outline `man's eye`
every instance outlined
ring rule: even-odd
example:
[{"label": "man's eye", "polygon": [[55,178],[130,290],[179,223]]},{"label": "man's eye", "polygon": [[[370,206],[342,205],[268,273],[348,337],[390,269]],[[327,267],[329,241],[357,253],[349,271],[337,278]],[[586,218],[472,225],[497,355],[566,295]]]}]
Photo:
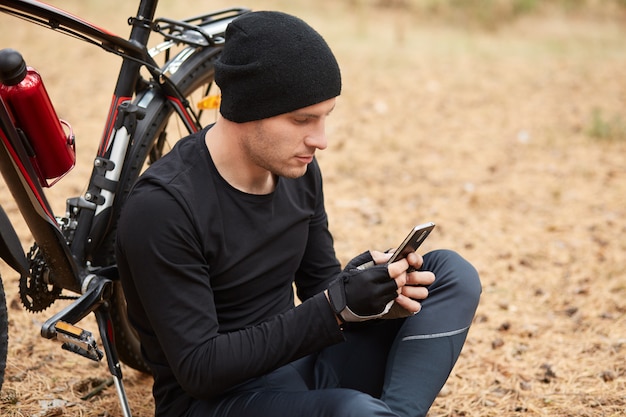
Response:
[{"label": "man's eye", "polygon": [[294,123],[299,124],[303,124],[307,123],[309,119],[307,118],[295,118],[293,119]]}]

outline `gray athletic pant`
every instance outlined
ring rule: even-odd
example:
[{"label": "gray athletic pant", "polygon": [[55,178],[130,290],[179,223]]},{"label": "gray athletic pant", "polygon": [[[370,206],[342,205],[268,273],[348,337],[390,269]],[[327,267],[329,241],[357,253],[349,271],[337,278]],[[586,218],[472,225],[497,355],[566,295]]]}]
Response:
[{"label": "gray athletic pant", "polygon": [[460,353],[479,301],[481,286],[477,272],[471,265],[456,253],[448,250],[437,250],[424,255],[424,269],[435,272],[436,280],[429,288],[429,297],[425,300],[419,314],[405,319],[375,321],[345,325],[346,342],[326,348],[317,354],[298,360],[264,376],[247,382],[214,401],[198,401],[189,411],[188,416],[225,417],[410,417],[425,416],[448,377]]}]

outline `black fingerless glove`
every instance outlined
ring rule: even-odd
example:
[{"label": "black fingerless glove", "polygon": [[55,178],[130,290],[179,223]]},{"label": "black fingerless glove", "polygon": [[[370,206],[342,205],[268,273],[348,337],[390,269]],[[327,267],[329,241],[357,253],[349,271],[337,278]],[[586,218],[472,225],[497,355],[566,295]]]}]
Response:
[{"label": "black fingerless glove", "polygon": [[397,296],[397,284],[390,276],[386,264],[374,265],[373,258],[369,252],[365,252],[350,261],[328,288],[328,294],[331,306],[337,315],[347,322],[356,322],[374,319],[381,317],[388,312]]}]

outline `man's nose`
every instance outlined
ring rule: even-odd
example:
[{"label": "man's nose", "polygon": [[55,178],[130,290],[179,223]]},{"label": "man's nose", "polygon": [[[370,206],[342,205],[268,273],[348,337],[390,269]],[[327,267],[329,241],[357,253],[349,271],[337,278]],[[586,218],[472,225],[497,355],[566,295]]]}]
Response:
[{"label": "man's nose", "polygon": [[326,149],[328,145],[326,133],[324,123],[320,123],[320,125],[313,131],[308,134],[305,140],[305,145],[312,147],[322,150]]}]

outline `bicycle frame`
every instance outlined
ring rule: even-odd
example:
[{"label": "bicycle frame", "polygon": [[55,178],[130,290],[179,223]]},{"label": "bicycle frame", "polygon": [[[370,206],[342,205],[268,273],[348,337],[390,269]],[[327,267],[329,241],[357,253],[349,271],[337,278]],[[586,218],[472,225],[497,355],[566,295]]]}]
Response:
[{"label": "bicycle frame", "polygon": [[[87,192],[73,203],[80,213],[71,248],[71,255],[66,251],[49,256],[55,260],[66,258],[66,265],[59,265],[59,274],[55,273],[55,285],[68,290],[80,293],[84,272],[78,271],[74,261],[84,264],[107,231],[110,220],[110,210],[115,197],[117,182],[130,139],[137,115],[121,114],[124,110],[122,104],[131,100],[140,76],[139,71],[141,67],[147,68],[153,78],[161,83],[161,88],[190,133],[201,128],[193,111],[183,97],[162,73],[146,47],[151,31],[158,31],[172,42],[182,42],[198,46],[214,45],[213,34],[222,32],[229,21],[246,9],[227,9],[179,22],[166,19],[153,20],[158,0],[141,0],[136,17],[130,18],[128,23],[132,25],[130,36],[127,40],[67,12],[34,0],[0,0],[0,11],[25,19],[98,46],[108,52],[121,56],[123,60],[118,77]],[[22,213],[34,212],[39,215],[28,216],[33,220],[27,222],[40,247],[45,242],[52,242],[45,247],[58,247],[64,239],[56,233],[47,231],[51,226],[55,230],[56,222],[42,190],[25,167],[20,167],[20,180],[6,181],[17,185],[13,187],[8,184],[13,193],[20,194],[23,188],[31,189],[28,196],[16,197]],[[193,22],[205,22],[214,18],[214,33],[203,31],[201,38],[192,40],[165,33],[173,24],[184,25],[193,29]],[[16,132],[10,132],[10,119],[6,114],[3,121],[4,141],[18,160],[24,161],[17,152],[19,139],[12,138]],[[8,247],[13,239],[7,235],[2,239]],[[18,174],[14,172],[4,175],[10,177]],[[27,207],[36,201],[35,207]],[[21,186],[25,181],[29,187]]]},{"label": "bicycle frame", "polygon": [[[114,214],[112,209],[118,189],[120,176],[137,122],[142,118],[141,110],[130,104],[133,98],[142,88],[141,67],[146,68],[190,133],[201,128],[198,118],[182,94],[163,72],[153,57],[176,43],[198,48],[214,47],[230,21],[248,9],[226,9],[180,21],[154,18],[158,0],[140,0],[137,15],[128,19],[132,29],[129,38],[125,39],[58,8],[33,0],[0,0],[0,12],[12,15],[93,44],[123,58],[103,132],[85,195],[67,200],[67,219],[77,215],[72,225],[61,225],[51,208],[31,161],[27,142],[15,125],[10,111],[0,97],[0,171],[45,260],[50,272],[48,284],[79,294],[78,299],[46,322],[41,329],[42,336],[51,339],[69,340],[72,351],[99,361],[103,356],[90,337],[85,337],[70,326],[57,326],[60,322],[73,325],[92,312],[95,313],[110,372],[114,376],[124,415],[131,416],[121,381],[121,371],[112,339],[110,317],[107,305],[112,292],[112,282],[105,268],[97,269],[90,264],[90,259],[108,230]],[[0,257],[23,277],[30,276],[29,264],[18,237],[2,207],[0,207]],[[167,41],[150,50],[146,49],[151,32],[159,32]],[[189,37],[178,28],[196,34]],[[71,228],[71,239],[66,233]]]}]

